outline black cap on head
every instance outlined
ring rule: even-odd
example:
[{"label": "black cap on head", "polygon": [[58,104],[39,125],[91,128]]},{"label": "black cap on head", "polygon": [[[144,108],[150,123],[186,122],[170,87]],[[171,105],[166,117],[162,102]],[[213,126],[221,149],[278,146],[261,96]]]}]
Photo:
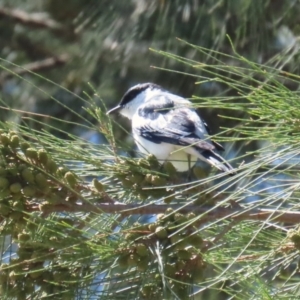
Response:
[{"label": "black cap on head", "polygon": [[144,91],[149,88],[152,89],[162,89],[159,85],[152,83],[144,83],[142,84],[138,84],[130,88],[124,95],[121,100],[119,104],[120,106],[124,106],[125,105],[135,98],[138,94]]},{"label": "black cap on head", "polygon": [[156,84],[152,83],[141,83],[143,84],[138,84],[130,88],[123,96],[119,104],[115,107],[107,112],[107,114],[110,114],[116,112],[132,100],[139,94],[149,88],[152,89],[157,89],[164,90],[163,88]]}]

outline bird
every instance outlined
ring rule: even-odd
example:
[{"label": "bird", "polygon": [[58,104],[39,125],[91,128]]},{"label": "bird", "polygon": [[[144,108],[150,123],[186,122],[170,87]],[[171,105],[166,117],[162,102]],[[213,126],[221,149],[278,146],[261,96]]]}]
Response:
[{"label": "bird", "polygon": [[189,100],[174,94],[154,83],[142,83],[134,86],[127,90],[118,105],[107,112],[107,115],[118,113],[127,118],[131,121],[133,137],[140,152],[144,155],[151,154],[155,156],[160,163],[171,162],[178,172],[182,172],[189,171],[196,163],[198,158],[203,161],[218,169],[231,175],[235,174],[233,167],[215,151],[223,151],[224,149],[220,144],[209,139],[209,129],[207,125],[196,112]]}]

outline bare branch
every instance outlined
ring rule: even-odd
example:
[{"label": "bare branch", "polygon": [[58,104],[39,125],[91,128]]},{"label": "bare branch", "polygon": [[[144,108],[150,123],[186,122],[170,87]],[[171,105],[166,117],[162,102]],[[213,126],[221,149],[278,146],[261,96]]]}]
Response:
[{"label": "bare branch", "polygon": [[[210,207],[201,207],[192,205],[188,205],[183,207],[179,205],[159,205],[151,204],[146,206],[142,206],[139,204],[120,204],[122,203],[114,204],[105,204],[101,203],[97,204],[85,203],[80,204],[67,205],[61,204],[47,207],[47,213],[54,212],[92,212],[97,213],[120,214],[124,217],[129,215],[140,214],[155,214],[164,213],[169,208],[185,213],[193,212],[199,215],[203,214],[207,222],[212,220],[221,219],[244,220],[269,221],[284,222],[284,223],[295,224],[300,223],[300,212],[283,211],[267,209],[254,209],[246,210],[242,208],[224,208],[220,207],[213,209]],[[32,211],[36,211],[40,209],[37,205],[36,207],[32,207]]]}]

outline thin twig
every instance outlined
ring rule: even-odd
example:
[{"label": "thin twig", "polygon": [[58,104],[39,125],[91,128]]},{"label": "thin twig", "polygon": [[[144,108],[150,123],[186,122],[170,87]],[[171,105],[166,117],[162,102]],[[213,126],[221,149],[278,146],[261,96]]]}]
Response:
[{"label": "thin twig", "polygon": [[203,247],[201,248],[201,252],[203,253],[207,251],[208,249],[214,245],[226,235],[237,223],[241,221],[242,220],[239,220],[233,219],[230,223],[223,228],[220,233],[217,234],[212,241],[207,241]]},{"label": "thin twig", "polygon": [[67,54],[61,54],[63,55],[48,58],[34,62],[26,64],[21,67],[18,67],[13,69],[8,72],[4,72],[0,74],[0,82],[13,76],[18,75],[24,75],[25,73],[34,72],[40,72],[66,64],[69,60],[69,58]]}]

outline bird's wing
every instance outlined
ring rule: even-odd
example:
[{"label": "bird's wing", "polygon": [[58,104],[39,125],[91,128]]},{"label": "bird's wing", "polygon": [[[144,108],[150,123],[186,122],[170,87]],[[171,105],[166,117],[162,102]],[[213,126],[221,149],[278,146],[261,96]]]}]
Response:
[{"label": "bird's wing", "polygon": [[152,102],[156,104],[148,103],[141,106],[138,110],[133,120],[134,124],[133,129],[135,133],[148,140],[154,143],[159,144],[163,142],[180,146],[192,146],[199,150],[214,150],[215,146],[205,139],[206,131],[204,125],[199,117],[193,109],[181,107],[174,107],[174,101],[165,96],[158,100],[161,100]]}]

